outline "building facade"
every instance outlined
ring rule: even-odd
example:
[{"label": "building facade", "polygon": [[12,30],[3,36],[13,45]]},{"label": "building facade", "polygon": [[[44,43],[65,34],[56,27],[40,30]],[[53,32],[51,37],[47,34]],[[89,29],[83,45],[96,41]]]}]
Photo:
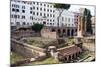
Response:
[{"label": "building facade", "polygon": [[[55,9],[52,3],[39,2],[29,1],[11,0],[11,6],[10,4],[11,8],[11,14],[10,12],[11,16],[11,26],[30,26],[36,23],[43,24],[47,26],[57,26],[57,18],[59,14],[59,13],[56,9],[56,7]],[[75,27],[74,18],[75,20],[74,13],[72,12],[70,12],[66,10],[64,10],[60,18],[60,26],[73,27]]]}]

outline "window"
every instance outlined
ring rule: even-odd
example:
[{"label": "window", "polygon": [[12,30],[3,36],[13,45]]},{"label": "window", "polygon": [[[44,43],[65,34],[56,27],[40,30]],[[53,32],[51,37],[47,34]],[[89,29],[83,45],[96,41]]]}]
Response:
[{"label": "window", "polygon": [[20,22],[16,22],[16,25],[20,25]]},{"label": "window", "polygon": [[35,4],[35,2],[32,3]]},{"label": "window", "polygon": [[29,23],[26,24],[29,25]]},{"label": "window", "polygon": [[11,18],[13,18],[13,15],[11,15]]},{"label": "window", "polygon": [[52,14],[50,14],[50,17],[52,17]]},{"label": "window", "polygon": [[33,15],[35,15],[35,12],[33,12]]},{"label": "window", "polygon": [[12,11],[15,11],[14,7],[13,9],[12,7]]},{"label": "window", "polygon": [[32,23],[29,24],[32,25]]},{"label": "window", "polygon": [[55,12],[55,10],[52,11]]},{"label": "window", "polygon": [[25,4],[27,3],[25,1],[21,1]]},{"label": "window", "polygon": [[42,11],[42,8],[39,9]]},{"label": "window", "polygon": [[49,5],[46,6],[49,7]]},{"label": "window", "polygon": [[68,18],[68,22],[70,22],[70,18]]},{"label": "window", "polygon": [[39,4],[42,6],[42,3]]},{"label": "window", "polygon": [[49,9],[46,10],[49,12]]},{"label": "window", "polygon": [[20,1],[16,1],[19,2],[20,4]]},{"label": "window", "polygon": [[37,9],[38,11],[38,6]]},{"label": "window", "polygon": [[44,24],[46,24],[45,20],[43,23]]},{"label": "window", "polygon": [[22,15],[22,19],[25,19],[25,17],[26,16]]},{"label": "window", "polygon": [[16,8],[19,8],[19,5],[16,5]]},{"label": "window", "polygon": [[15,4],[12,4],[12,8],[14,5]]},{"label": "window", "polygon": [[13,4],[13,8],[14,7],[17,5]]},{"label": "window", "polygon": [[50,18],[50,23],[52,21]]},{"label": "window", "polygon": [[31,2],[27,3],[31,5],[33,3]]},{"label": "window", "polygon": [[53,21],[54,23],[54,20]]},{"label": "window", "polygon": [[40,13],[40,16],[42,16],[42,13]]},{"label": "window", "polygon": [[33,20],[33,18],[34,17],[30,16],[30,19]]},{"label": "window", "polygon": [[49,11],[52,12],[52,10]]},{"label": "window", "polygon": [[46,20],[49,21],[49,19]]},{"label": "window", "polygon": [[49,24],[52,25],[52,23]]},{"label": "window", "polygon": [[33,21],[33,16],[32,19]]},{"label": "window", "polygon": [[19,9],[16,9],[16,12],[19,12]]},{"label": "window", "polygon": [[22,6],[22,9],[25,9],[25,6]]},{"label": "window", "polygon": [[23,21],[23,25],[26,25],[25,21],[24,23]]},{"label": "window", "polygon": [[46,15],[49,17],[49,14]]},{"label": "window", "polygon": [[55,15],[52,16],[55,17]]},{"label": "window", "polygon": [[14,15],[14,18],[17,18],[17,15]]},{"label": "window", "polygon": [[38,5],[39,5],[38,1],[37,4]]},{"label": "window", "polygon": [[13,23],[14,22],[11,22],[11,26]]},{"label": "window", "polygon": [[35,9],[35,7],[32,8]]},{"label": "window", "polygon": [[37,11],[37,17],[39,13]]},{"label": "window", "polygon": [[32,10],[32,7],[30,7],[30,10]]},{"label": "window", "polygon": [[30,11],[30,14],[32,14],[32,11]]},{"label": "window", "polygon": [[22,13],[25,13],[25,10],[22,10]]},{"label": "window", "polygon": [[44,10],[45,11],[46,11],[45,7]]},{"label": "window", "polygon": [[46,4],[43,5],[46,6]]},{"label": "window", "polygon": [[44,15],[45,16],[46,16],[45,12]]},{"label": "window", "polygon": [[35,22],[32,23],[35,24]]},{"label": "window", "polygon": [[49,6],[52,7],[52,5]]}]

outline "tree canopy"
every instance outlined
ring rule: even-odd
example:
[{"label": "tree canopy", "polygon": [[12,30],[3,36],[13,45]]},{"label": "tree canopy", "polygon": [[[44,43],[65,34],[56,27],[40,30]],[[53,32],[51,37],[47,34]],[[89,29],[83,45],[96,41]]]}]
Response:
[{"label": "tree canopy", "polygon": [[[86,16],[86,32],[90,33],[91,35],[92,33],[92,25],[91,18],[92,16],[90,10],[85,8],[83,15],[84,19]],[[85,21],[85,19],[82,20]]]},{"label": "tree canopy", "polygon": [[59,20],[62,13],[66,8],[67,11],[70,7],[70,4],[62,4],[56,3],[55,5],[54,3],[54,8],[56,8],[59,12],[59,16],[57,17],[58,23],[58,27],[59,25]]},{"label": "tree canopy", "polygon": [[39,24],[37,23],[33,25],[32,28],[35,32],[40,32],[41,30],[44,26],[43,24]]},{"label": "tree canopy", "polygon": [[58,9],[69,9],[70,8],[70,4],[54,4],[54,7]]}]

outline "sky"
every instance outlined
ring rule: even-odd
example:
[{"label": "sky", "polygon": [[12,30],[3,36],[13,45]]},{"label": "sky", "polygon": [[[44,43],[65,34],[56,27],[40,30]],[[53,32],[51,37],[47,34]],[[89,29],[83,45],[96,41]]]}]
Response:
[{"label": "sky", "polygon": [[79,12],[79,9],[82,8],[86,8],[90,10],[91,11],[91,15],[94,16],[95,16],[95,11],[96,13],[95,8],[95,6],[91,6],[87,5],[89,6],[85,5],[71,5],[71,7],[67,10],[70,11],[75,12]]}]

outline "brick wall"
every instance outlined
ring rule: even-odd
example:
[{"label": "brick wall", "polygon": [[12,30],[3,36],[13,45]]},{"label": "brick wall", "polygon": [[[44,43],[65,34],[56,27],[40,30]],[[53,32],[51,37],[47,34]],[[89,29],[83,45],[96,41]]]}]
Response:
[{"label": "brick wall", "polygon": [[44,56],[47,54],[45,54],[45,50],[41,48],[35,47],[25,43],[18,41],[14,39],[12,39],[11,42],[11,48],[16,52],[20,54],[25,57],[30,58],[37,57],[41,56],[39,57]]},{"label": "brick wall", "polygon": [[56,32],[52,32],[48,29],[42,29],[41,32],[41,36],[45,38],[49,38],[56,39],[58,37]]}]

